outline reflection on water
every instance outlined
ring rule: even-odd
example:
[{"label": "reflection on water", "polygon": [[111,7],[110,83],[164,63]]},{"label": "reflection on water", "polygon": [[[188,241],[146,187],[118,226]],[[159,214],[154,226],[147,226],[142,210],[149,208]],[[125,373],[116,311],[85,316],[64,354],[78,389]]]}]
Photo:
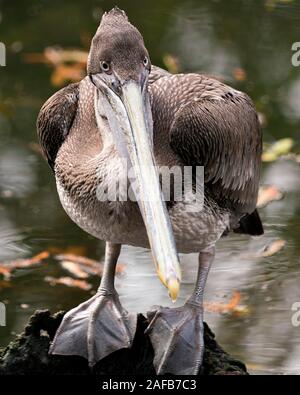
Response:
[{"label": "reflection on water", "polygon": [[[31,65],[23,62],[23,54],[29,52],[42,52],[46,46],[85,47],[94,31],[101,11],[112,7],[115,2],[98,0],[65,2],[30,0],[25,7],[18,2],[0,1],[0,38],[7,46],[7,67],[0,69],[0,199],[0,261],[28,257],[45,250],[75,246],[83,254],[101,260],[103,256],[103,243],[92,238],[79,229],[67,218],[59,204],[52,175],[32,143],[36,141],[35,130],[35,119],[42,102],[55,90],[50,83],[50,70],[44,65]],[[296,142],[296,150],[300,147],[299,99],[300,68],[291,67],[291,46],[294,41],[300,41],[300,5],[298,1],[283,2],[279,1],[157,1],[147,2],[142,8],[137,0],[123,1],[118,4],[126,9],[131,19],[142,31],[154,64],[162,65],[163,55],[167,53],[177,56],[184,71],[201,71],[218,75],[236,87],[249,93],[266,119],[264,131],[265,139],[269,141],[282,137],[293,137]],[[206,319],[215,331],[221,344],[230,352],[247,363],[251,371],[261,373],[300,373],[300,329],[291,325],[292,304],[300,299],[299,283],[300,185],[300,165],[294,162],[281,160],[264,166],[262,183],[275,185],[285,191],[285,198],[261,210],[265,226],[265,235],[257,239],[236,235],[224,238],[218,243],[217,256],[207,284],[206,301],[227,301],[235,290],[239,291],[249,312],[240,316],[228,315],[206,312]],[[24,325],[31,313],[37,308],[49,308],[53,311],[71,308],[91,295],[87,291],[61,286],[52,287],[43,280],[47,276],[59,277],[66,274],[51,257],[37,268],[17,271],[10,282],[0,280],[0,300],[7,302],[7,326],[0,329],[0,345],[5,345]],[[126,270],[116,281],[124,305],[130,310],[145,312],[154,304],[172,305],[163,287],[158,281],[149,252],[124,246],[120,259],[126,266]],[[184,275],[181,294],[177,304],[181,304],[192,291],[197,267],[197,256],[193,254],[181,257]],[[277,239],[286,239],[286,247],[276,255],[266,258],[256,257],[265,245]],[[238,69],[244,69],[244,77],[237,80],[234,73]],[[99,280],[92,279],[95,290]]]},{"label": "reflection on water", "polygon": [[16,147],[11,147],[1,152],[0,163],[0,184],[2,187],[1,193],[6,197],[14,196],[20,198],[22,198],[31,193],[35,185],[35,181],[36,175],[31,166],[32,158],[28,154],[28,153],[21,150]]}]

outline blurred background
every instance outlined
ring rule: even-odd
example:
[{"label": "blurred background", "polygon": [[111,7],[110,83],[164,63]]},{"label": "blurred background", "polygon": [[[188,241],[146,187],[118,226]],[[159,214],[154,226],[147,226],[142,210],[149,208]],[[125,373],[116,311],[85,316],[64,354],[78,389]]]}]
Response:
[{"label": "blurred background", "polygon": [[[142,3],[136,0],[89,0],[85,1],[31,0],[0,0],[0,41],[6,45],[6,67],[0,67],[0,301],[7,305],[6,327],[0,327],[0,346],[5,346],[23,327],[35,309],[49,308],[52,312],[73,307],[88,298],[97,288],[104,250],[104,244],[86,234],[73,224],[61,208],[56,191],[53,175],[41,156],[36,137],[35,121],[41,105],[53,93],[70,82],[84,78],[86,57],[90,42],[103,12],[116,5],[125,10],[131,21],[142,33],[153,63],[174,72],[201,72],[214,75],[236,88],[247,92],[255,102],[264,132],[265,150],[259,204],[266,234],[258,239],[234,234],[218,242],[217,255],[206,289],[206,320],[216,334],[217,340],[227,351],[247,364],[250,372],[260,374],[300,374],[300,326],[292,326],[292,305],[300,300],[300,69],[291,65],[292,43],[300,41],[300,0],[228,0],[224,1],[186,0],[154,0]],[[166,292],[156,276],[149,252],[124,246],[121,257],[117,284],[121,299],[128,309],[145,313],[153,304],[170,305]],[[197,266],[197,255],[182,256],[184,279],[178,306],[192,292]]]}]

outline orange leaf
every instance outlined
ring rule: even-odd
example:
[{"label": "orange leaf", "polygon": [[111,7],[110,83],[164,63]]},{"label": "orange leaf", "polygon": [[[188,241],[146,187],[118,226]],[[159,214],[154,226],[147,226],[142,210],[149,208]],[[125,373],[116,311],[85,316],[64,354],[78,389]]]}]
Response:
[{"label": "orange leaf", "polygon": [[83,280],[77,280],[70,277],[64,277],[56,278],[48,276],[49,277],[45,277],[45,281],[49,283],[50,285],[54,286],[58,284],[63,285],[70,287],[74,287],[79,288],[83,290],[89,291],[92,287],[92,285]]},{"label": "orange leaf", "polygon": [[245,306],[239,305],[239,304],[241,300],[241,296],[240,292],[236,291],[235,291],[232,296],[232,297],[228,303],[210,302],[205,302],[204,304],[205,310],[212,312],[225,314],[226,313],[231,313],[241,315],[248,314],[249,312],[248,308]]},{"label": "orange leaf", "polygon": [[2,274],[3,275],[5,279],[9,279],[11,276],[12,268],[6,267],[4,265],[0,264],[0,274]]},{"label": "orange leaf", "polygon": [[78,278],[87,278],[88,276],[89,275],[85,272],[87,271],[82,270],[79,265],[74,262],[70,261],[62,261],[60,262],[63,268],[68,271],[73,275]]},{"label": "orange leaf", "polygon": [[235,68],[233,71],[233,75],[236,80],[240,82],[245,81],[247,77],[245,70],[241,68]]},{"label": "orange leaf", "polygon": [[76,82],[81,80],[85,75],[85,69],[86,68],[81,65],[76,64],[72,65],[68,65],[61,64],[57,65],[51,77],[51,83],[55,86],[60,86],[64,84],[68,81]]},{"label": "orange leaf", "polygon": [[174,74],[175,74],[179,73],[181,68],[179,59],[175,56],[170,54],[165,54],[163,57],[163,61],[168,71]]},{"label": "orange leaf", "polygon": [[264,257],[269,257],[277,253],[281,250],[282,250],[286,243],[284,240],[280,239],[279,239],[277,240],[276,240],[270,244],[264,247],[263,251],[258,255]]},{"label": "orange leaf", "polygon": [[12,272],[17,269],[30,267],[34,265],[38,264],[43,260],[49,257],[49,252],[45,251],[44,251],[40,253],[31,258],[23,259],[18,259],[14,261],[0,263],[0,274],[2,274],[6,279],[10,278]]},{"label": "orange leaf", "polygon": [[284,195],[283,194],[276,186],[271,185],[269,186],[264,186],[259,189],[259,191],[257,203],[257,207],[260,208],[264,207],[271,202],[276,201],[278,201],[282,199]]},{"label": "orange leaf", "polygon": [[[101,276],[103,272],[103,263],[97,261],[86,257],[73,254],[59,254],[54,257],[61,263],[63,267],[71,272],[76,276],[75,271],[82,271],[88,274],[96,275]],[[118,263],[116,267],[116,273],[119,274],[124,271],[124,264]],[[64,265],[64,262],[70,262],[74,265]],[[77,269],[76,267],[77,264]]]}]

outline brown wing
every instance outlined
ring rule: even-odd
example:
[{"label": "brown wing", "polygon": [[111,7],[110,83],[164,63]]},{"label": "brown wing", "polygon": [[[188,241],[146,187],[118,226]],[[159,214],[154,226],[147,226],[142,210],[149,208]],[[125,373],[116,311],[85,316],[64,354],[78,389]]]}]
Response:
[{"label": "brown wing", "polygon": [[[186,74],[172,75],[162,76],[152,84],[151,89],[154,107],[166,106],[169,122],[169,139],[171,147],[187,166],[204,166],[206,189],[220,206],[228,208],[239,216],[253,213],[256,206],[260,172],[262,145],[262,137],[256,111],[250,98],[244,93],[237,91],[214,79],[196,74]],[[162,120],[154,118],[160,116],[163,111],[153,108],[154,122],[157,126]]]},{"label": "brown wing", "polygon": [[79,83],[71,84],[57,92],[45,102],[39,113],[37,120],[37,128],[38,138],[45,157],[52,169],[53,169],[56,156],[59,149],[69,132],[71,128],[77,109],[79,90]]}]

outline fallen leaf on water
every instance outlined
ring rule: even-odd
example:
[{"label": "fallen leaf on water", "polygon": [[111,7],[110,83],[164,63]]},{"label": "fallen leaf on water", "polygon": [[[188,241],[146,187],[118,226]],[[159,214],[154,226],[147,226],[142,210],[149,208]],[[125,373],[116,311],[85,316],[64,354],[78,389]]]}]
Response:
[{"label": "fallen leaf on water", "polygon": [[73,275],[78,278],[87,278],[88,276],[89,275],[85,272],[87,271],[82,270],[79,265],[74,262],[70,261],[60,261],[61,265],[64,269],[68,271]]},{"label": "fallen leaf on water", "polygon": [[[86,257],[73,254],[59,254],[54,257],[60,262],[63,267],[75,276],[81,278],[83,273],[85,273],[88,275],[94,275],[101,276],[103,272],[103,263],[97,261]],[[118,263],[116,267],[116,273],[119,274],[124,271],[124,264]]]},{"label": "fallen leaf on water", "polygon": [[241,82],[246,80],[247,76],[246,71],[244,69],[237,67],[238,68],[234,68],[233,73],[233,77],[234,75],[235,80]]},{"label": "fallen leaf on water", "polygon": [[57,87],[62,85],[69,81],[74,82],[80,81],[85,75],[85,69],[81,67],[83,66],[77,64],[71,65],[66,65],[62,64],[57,66],[56,67],[53,73],[52,72],[51,81],[52,85]]},{"label": "fallen leaf on water", "polygon": [[81,64],[85,67],[88,57],[88,52],[86,51],[81,50],[77,49],[64,49],[57,47],[51,47],[51,46],[45,48],[44,53],[45,58],[51,63],[53,64],[68,63],[76,63]]},{"label": "fallen leaf on water", "polygon": [[100,266],[103,264],[93,259],[75,254],[69,253],[65,253],[67,254],[61,254],[55,255],[55,258],[60,261],[64,261],[65,260],[74,262],[80,264],[85,265],[90,267],[94,267],[95,265]]},{"label": "fallen leaf on water", "polygon": [[48,249],[49,253],[53,255],[62,254],[72,254],[78,256],[85,256],[87,253],[87,247],[83,245],[72,245],[65,248],[63,248],[55,246],[50,246]]},{"label": "fallen leaf on water", "polygon": [[175,56],[170,54],[165,54],[163,57],[163,62],[170,73],[176,74],[180,72],[181,68],[179,59]]},{"label": "fallen leaf on water", "polygon": [[50,276],[46,276],[44,280],[50,284],[52,286],[54,286],[58,284],[63,285],[70,287],[74,287],[79,288],[83,290],[89,291],[92,287],[93,286],[84,280],[82,280],[74,279],[70,277],[65,277],[55,278]]},{"label": "fallen leaf on water", "polygon": [[262,186],[259,190],[258,198],[257,203],[257,207],[260,208],[264,207],[271,202],[276,201],[278,201],[282,199],[284,195],[282,191],[279,190],[276,186],[270,185],[268,186]]},{"label": "fallen leaf on water", "polygon": [[241,300],[241,293],[237,291],[235,291],[232,296],[229,302],[228,303],[212,302],[205,302],[204,305],[205,310],[210,312],[219,313],[225,314],[228,313],[239,315],[245,315],[249,314],[249,310],[247,306],[241,305],[239,304]]},{"label": "fallen leaf on water", "polygon": [[11,275],[12,268],[6,267],[5,268],[4,264],[0,264],[0,273],[5,279],[9,279]]},{"label": "fallen leaf on water", "polygon": [[23,56],[24,61],[27,63],[41,63],[50,65],[54,69],[51,78],[51,83],[55,86],[60,86],[70,81],[75,82],[81,80],[85,76],[86,72],[86,65],[88,56],[88,52],[83,50],[75,49],[65,49],[54,47],[47,47],[42,54],[38,53],[28,53]]},{"label": "fallen leaf on water", "polygon": [[87,64],[88,53],[89,52],[77,49],[64,49],[57,47],[46,47],[43,53],[27,53],[23,55],[23,60],[27,63],[41,63],[50,64],[54,66],[59,64],[66,63],[70,63],[72,62],[77,63],[81,63],[85,68],[86,62]]},{"label": "fallen leaf on water", "polygon": [[50,256],[49,252],[45,251],[44,251],[40,253],[31,258],[23,259],[18,259],[14,261],[0,263],[0,274],[2,274],[6,280],[10,278],[13,271],[17,269],[27,268],[35,265],[41,263],[42,260],[44,260]]},{"label": "fallen leaf on water", "polygon": [[43,260],[47,259],[49,256],[50,255],[48,251],[44,251],[40,253],[31,258],[18,260],[20,261],[17,264],[18,268],[21,267],[26,267],[31,266],[31,265],[40,263]]},{"label": "fallen leaf on water", "polygon": [[288,154],[291,150],[294,144],[294,143],[293,139],[289,138],[285,138],[277,141],[273,144],[265,149],[262,155],[262,160],[265,162],[269,162],[274,161],[280,157]]},{"label": "fallen leaf on water", "polygon": [[286,243],[285,240],[279,239],[278,239],[266,246],[264,248],[260,254],[259,252],[259,256],[264,257],[269,257],[277,253],[281,250],[282,250]]}]

